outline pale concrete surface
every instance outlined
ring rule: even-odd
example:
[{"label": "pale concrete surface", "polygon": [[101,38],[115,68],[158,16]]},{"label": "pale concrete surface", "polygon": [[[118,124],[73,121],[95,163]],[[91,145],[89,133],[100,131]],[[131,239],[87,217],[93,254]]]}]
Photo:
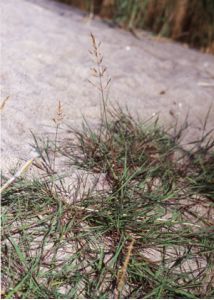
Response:
[{"label": "pale concrete surface", "polygon": [[[1,116],[1,161],[3,169],[11,166],[18,160],[27,160],[31,155],[31,137],[30,130],[36,133],[48,133],[59,98],[64,106],[65,122],[69,121],[76,126],[81,125],[83,113],[92,124],[96,124],[99,114],[99,98],[97,93],[87,81],[90,73],[91,62],[88,50],[91,46],[89,35],[91,31],[102,43],[102,51],[104,55],[104,60],[112,79],[110,99],[113,103],[119,102],[123,106],[127,105],[132,113],[136,112],[142,117],[148,117],[155,113],[160,113],[160,120],[167,124],[173,121],[170,111],[182,120],[189,110],[189,119],[193,127],[201,127],[199,120],[203,120],[209,107],[214,101],[214,57],[210,55],[201,53],[170,41],[159,40],[142,31],[138,31],[139,39],[127,32],[117,28],[112,28],[98,19],[88,22],[78,10],[47,0],[9,0],[1,2],[1,69],[0,73],[1,89],[1,100],[8,96],[10,97]],[[208,128],[214,127],[214,109],[212,109],[208,124]],[[189,134],[190,138],[200,133],[195,128]],[[209,85],[203,87],[204,82]]]}]

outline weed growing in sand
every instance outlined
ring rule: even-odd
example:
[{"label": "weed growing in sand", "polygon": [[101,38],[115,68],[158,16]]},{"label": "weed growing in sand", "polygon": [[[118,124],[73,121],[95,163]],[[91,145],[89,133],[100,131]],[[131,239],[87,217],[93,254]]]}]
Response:
[{"label": "weed growing in sand", "polygon": [[[195,142],[190,150],[184,149],[180,142],[183,130],[170,133],[159,126],[158,121],[151,119],[144,122],[137,121],[128,113],[119,108],[110,108],[103,100],[101,120],[96,130],[92,130],[88,123],[84,123],[82,130],[71,129],[66,139],[57,144],[43,143],[35,137],[36,148],[40,155],[40,160],[34,165],[43,171],[44,176],[35,180],[21,179],[4,191],[2,197],[2,289],[4,298],[213,298],[213,287],[214,237],[213,233],[214,157],[213,147],[214,143],[211,133],[206,136],[205,129],[202,138]],[[70,176],[49,168],[59,156],[64,158],[68,170],[75,169],[77,174],[75,183]],[[92,181],[85,183],[84,174]]]}]

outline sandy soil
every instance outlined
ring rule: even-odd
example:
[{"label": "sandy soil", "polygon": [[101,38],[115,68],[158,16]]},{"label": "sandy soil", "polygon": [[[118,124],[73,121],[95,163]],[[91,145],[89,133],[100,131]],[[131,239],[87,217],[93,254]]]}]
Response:
[{"label": "sandy soil", "polygon": [[[30,130],[37,134],[50,134],[52,121],[58,100],[62,101],[65,114],[65,122],[69,121],[72,125],[79,126],[82,121],[82,113],[86,116],[91,124],[96,124],[99,114],[99,98],[96,92],[88,82],[90,71],[91,62],[88,50],[90,46],[90,31],[102,42],[102,48],[105,62],[112,79],[110,98],[112,103],[119,102],[124,108],[127,104],[130,111],[146,118],[155,113],[159,113],[161,122],[169,124],[173,122],[173,114],[183,120],[189,111],[189,120],[193,127],[189,132],[188,140],[200,134],[201,122],[204,118],[210,105],[214,103],[214,57],[210,55],[201,53],[170,41],[157,39],[142,31],[137,32],[139,39],[130,33],[117,28],[112,28],[98,19],[88,22],[82,13],[75,9],[47,0],[8,0],[0,2],[1,10],[1,69],[0,73],[1,91],[1,101],[9,95],[9,99],[1,116],[1,163],[3,170],[15,165],[17,161],[30,159],[31,155],[31,144],[32,140]],[[214,127],[214,109],[212,109],[207,128]]]}]

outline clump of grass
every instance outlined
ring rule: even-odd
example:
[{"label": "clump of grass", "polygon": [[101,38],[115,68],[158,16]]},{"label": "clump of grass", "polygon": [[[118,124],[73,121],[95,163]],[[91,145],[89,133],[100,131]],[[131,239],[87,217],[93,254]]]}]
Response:
[{"label": "clump of grass", "polygon": [[[108,190],[84,194],[78,201],[73,204],[64,202],[63,193],[59,189],[55,189],[55,193],[50,192],[48,179],[35,181],[21,180],[4,192],[2,199],[2,268],[4,292],[7,298],[78,298],[82,297],[98,298],[102,297],[141,298],[149,297],[154,298],[190,298],[199,297],[212,298],[213,285],[212,287],[213,249],[214,243],[212,217],[212,198],[207,197],[196,183],[190,184],[187,177],[187,183],[177,176],[177,181],[164,174],[169,169],[165,166],[161,179],[151,165],[146,166],[146,172],[143,165],[137,170],[133,169],[133,162],[130,163],[125,154],[121,172],[117,172],[115,177],[110,178]],[[90,165],[85,166],[90,171]],[[85,165],[83,160],[81,168]],[[51,185],[54,180],[50,179]]]},{"label": "clump of grass", "polygon": [[[113,109],[106,106],[106,92],[100,84],[101,100],[101,120],[96,130],[92,130],[86,120],[81,130],[72,130],[67,138],[60,142],[55,135],[54,143],[45,143],[42,150],[41,141],[34,136],[36,149],[40,156],[40,161],[33,164],[43,171],[45,176],[32,180],[21,178],[4,190],[2,196],[2,277],[3,297],[8,298],[165,298],[213,298],[213,280],[214,242],[212,213],[213,209],[213,140],[210,134],[195,142],[190,150],[184,149],[179,142],[183,131],[175,131],[173,135],[158,125],[158,120],[137,121],[128,113],[119,108]],[[71,194],[62,174],[58,174],[55,167],[58,155],[62,157],[67,163],[68,168],[74,167],[92,174],[103,174],[107,184],[102,190],[85,186],[83,192],[77,184],[75,193]],[[103,71],[102,61],[97,60],[98,67]],[[98,45],[92,35],[92,46]],[[59,123],[55,120],[57,137]],[[60,104],[57,112],[63,112]]]},{"label": "clump of grass", "polygon": [[[107,179],[110,184],[115,183],[120,178],[122,174],[126,173],[126,177],[136,173],[134,177],[145,178],[149,173],[151,177],[157,177],[167,176],[176,181],[178,171],[173,159],[175,153],[176,145],[173,139],[158,126],[157,122],[148,121],[142,125],[137,124],[129,114],[124,114],[120,108],[119,110],[110,111],[111,120],[105,125],[101,124],[97,133],[91,130],[85,125],[83,132],[74,132],[78,141],[71,145],[67,139],[63,154],[69,156],[71,163],[80,167],[94,172],[105,173]],[[79,154],[74,155],[75,152]]]}]

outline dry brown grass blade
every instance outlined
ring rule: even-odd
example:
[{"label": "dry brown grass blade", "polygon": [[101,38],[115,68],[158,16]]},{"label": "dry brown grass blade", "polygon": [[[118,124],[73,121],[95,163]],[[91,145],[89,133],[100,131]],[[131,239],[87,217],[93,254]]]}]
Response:
[{"label": "dry brown grass blade", "polygon": [[9,96],[5,98],[0,104],[0,111],[2,111],[4,109],[5,105],[9,98]]},{"label": "dry brown grass blade", "polygon": [[127,268],[129,263],[133,248],[135,242],[135,238],[134,240],[133,238],[128,248],[128,251],[124,262],[122,268],[118,273],[118,282],[117,287],[114,294],[114,298],[117,299],[121,293],[124,287],[125,283],[125,279]]},{"label": "dry brown grass blade", "polygon": [[25,163],[24,166],[22,166],[20,170],[11,178],[0,188],[0,194],[5,190],[20,176],[25,172],[26,172],[36,158],[37,156],[33,158],[32,158]]}]

